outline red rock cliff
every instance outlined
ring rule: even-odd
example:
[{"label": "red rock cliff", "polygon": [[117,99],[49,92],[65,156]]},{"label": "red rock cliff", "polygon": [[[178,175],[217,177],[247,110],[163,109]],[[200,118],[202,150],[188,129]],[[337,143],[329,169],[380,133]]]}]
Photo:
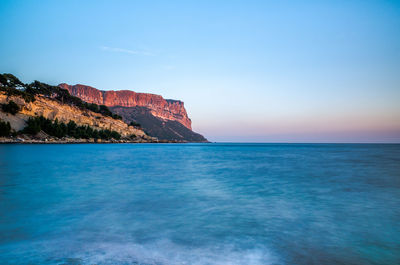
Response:
[{"label": "red rock cliff", "polygon": [[157,117],[168,120],[175,120],[179,122],[189,129],[191,130],[191,121],[188,116],[184,107],[184,103],[182,101],[174,100],[165,100],[162,96],[153,94],[143,93],[137,93],[129,90],[113,91],[102,91],[92,87],[78,84],[76,85],[69,85],[64,83],[59,85],[60,87],[68,90],[71,95],[78,97],[89,103],[94,103],[100,105],[105,105],[109,107],[117,106],[130,107],[140,106],[141,107],[146,107],[150,109],[152,114]]}]

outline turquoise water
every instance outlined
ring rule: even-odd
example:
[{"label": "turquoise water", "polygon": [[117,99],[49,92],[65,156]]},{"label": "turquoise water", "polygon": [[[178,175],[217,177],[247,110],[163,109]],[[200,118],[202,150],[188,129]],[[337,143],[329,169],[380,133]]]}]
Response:
[{"label": "turquoise water", "polygon": [[302,144],[82,144],[78,145],[0,145],[0,264],[243,264],[400,264],[400,145]]}]

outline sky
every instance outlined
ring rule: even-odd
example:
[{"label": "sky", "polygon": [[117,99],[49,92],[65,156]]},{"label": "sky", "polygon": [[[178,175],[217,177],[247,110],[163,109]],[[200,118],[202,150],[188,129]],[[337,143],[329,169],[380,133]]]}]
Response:
[{"label": "sky", "polygon": [[165,98],[184,100],[194,131],[202,134],[211,141],[238,142],[400,142],[400,1],[355,1],[351,0],[341,1],[285,1],[172,1],[38,1],[0,0],[0,73],[13,73],[25,83],[37,80],[55,85],[61,83],[90,85],[103,90],[119,90],[124,89],[161,95]]}]

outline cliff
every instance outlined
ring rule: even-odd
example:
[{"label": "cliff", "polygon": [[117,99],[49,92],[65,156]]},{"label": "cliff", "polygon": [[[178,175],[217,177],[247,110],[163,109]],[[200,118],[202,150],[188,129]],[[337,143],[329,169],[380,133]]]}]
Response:
[{"label": "cliff", "polygon": [[152,115],[163,120],[177,121],[190,130],[192,130],[191,126],[191,122],[185,109],[183,102],[178,100],[165,100],[162,96],[153,94],[143,93],[137,93],[129,90],[113,91],[102,91],[90,86],[76,84],[78,85],[69,85],[64,83],[59,85],[60,87],[68,90],[71,95],[81,98],[83,101],[100,105],[104,105],[108,107],[144,107],[150,110]]},{"label": "cliff", "polygon": [[85,102],[108,106],[113,113],[121,116],[125,122],[129,124],[130,122],[139,123],[147,135],[160,139],[158,140],[192,142],[207,142],[207,139],[201,135],[192,131],[191,123],[182,101],[165,99],[159,95],[144,93],[137,93],[129,90],[113,91],[102,91],[90,86],[82,85],[70,85],[64,83],[59,85],[59,87],[68,90],[71,95],[78,97]]},{"label": "cliff", "polygon": [[61,122],[66,123],[73,120],[78,126],[86,125],[98,130],[102,129],[106,129],[118,132],[121,136],[126,137],[134,135],[151,140],[142,130],[128,125],[121,120],[114,119],[89,110],[82,110],[80,108],[61,103],[56,100],[38,95],[35,96],[35,101],[31,102],[26,102],[22,97],[16,96],[7,96],[5,92],[0,92],[0,104],[5,104],[13,100],[20,107],[20,111],[14,115],[0,111],[0,120],[10,122],[11,128],[16,131],[20,131],[24,128],[29,117],[33,117],[42,116],[51,120],[57,119]]}]

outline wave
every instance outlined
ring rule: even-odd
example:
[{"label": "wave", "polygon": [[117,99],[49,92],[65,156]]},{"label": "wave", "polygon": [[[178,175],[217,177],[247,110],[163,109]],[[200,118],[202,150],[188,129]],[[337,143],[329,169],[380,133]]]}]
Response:
[{"label": "wave", "polygon": [[[235,265],[239,264],[256,265],[280,264],[277,258],[273,256],[271,252],[263,246],[259,246],[249,249],[239,249],[237,246],[228,244],[198,247],[191,247],[180,245],[166,239],[144,244],[130,243],[106,242],[93,242],[91,243],[52,241],[41,242],[37,247],[43,251],[40,257],[34,257],[23,252],[25,258],[30,256],[31,260],[25,260],[21,263],[34,263],[38,262],[41,264],[92,264],[104,265],[111,264],[161,265],[184,265],[188,264],[199,265],[207,265],[211,264],[220,265]],[[14,259],[15,264],[21,262]]]}]

